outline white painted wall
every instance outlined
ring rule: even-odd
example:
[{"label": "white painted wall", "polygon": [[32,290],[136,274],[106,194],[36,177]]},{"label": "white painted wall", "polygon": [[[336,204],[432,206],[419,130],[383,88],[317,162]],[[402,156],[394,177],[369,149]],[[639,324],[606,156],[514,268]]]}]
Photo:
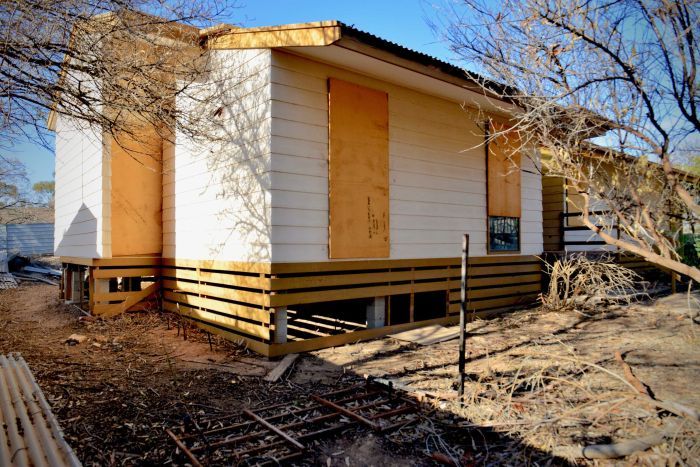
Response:
[{"label": "white painted wall", "polygon": [[55,159],[55,179],[56,183],[55,204],[54,247],[56,255],[92,258],[110,256],[109,242],[104,233],[109,224],[108,170],[109,166],[103,153],[101,133],[79,121],[59,115],[56,120]]},{"label": "white painted wall", "polygon": [[213,125],[202,130],[211,131],[221,140],[200,145],[180,133],[176,133],[176,145],[173,151],[165,151],[163,169],[163,256],[169,258],[192,259],[209,259],[253,262],[270,260],[270,65],[271,50],[215,50],[211,56],[211,75],[197,90],[198,96],[212,101],[204,107],[185,97],[176,104],[191,111]]},{"label": "white painted wall", "polygon": [[[465,112],[457,102],[448,101],[386,82],[279,51],[273,51],[271,75],[272,118],[271,159],[271,226],[272,261],[328,261],[328,117],[327,78],[334,77],[389,92],[390,208],[390,259],[448,257],[460,256],[462,233],[470,233],[470,256],[486,256],[486,171],[482,132],[477,126],[475,112]],[[523,158],[521,241],[521,254],[538,254],[542,252],[542,212],[540,175],[529,158]],[[396,73],[410,73],[398,68]]]}]

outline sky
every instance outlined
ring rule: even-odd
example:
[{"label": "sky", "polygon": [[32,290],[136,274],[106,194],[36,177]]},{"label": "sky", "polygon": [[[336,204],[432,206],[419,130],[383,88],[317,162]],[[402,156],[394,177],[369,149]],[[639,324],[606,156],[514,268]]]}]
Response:
[{"label": "sky", "polygon": [[[239,7],[234,10],[226,22],[245,27],[285,24],[325,20],[339,20],[347,24],[415,50],[435,56],[444,60],[449,60],[451,56],[447,46],[437,38],[428,24],[427,18],[433,17],[435,9],[431,0],[283,0],[238,0]],[[54,169],[53,151],[37,145],[19,142],[9,153],[26,164],[27,172],[31,184],[40,181],[53,179]]]}]

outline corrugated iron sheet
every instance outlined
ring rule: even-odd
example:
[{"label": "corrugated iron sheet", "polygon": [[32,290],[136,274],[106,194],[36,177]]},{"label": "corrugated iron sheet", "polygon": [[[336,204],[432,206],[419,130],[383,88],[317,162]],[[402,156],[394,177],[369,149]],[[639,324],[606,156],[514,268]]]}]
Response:
[{"label": "corrugated iron sheet", "polygon": [[54,250],[54,225],[51,223],[40,223],[36,224],[6,224],[7,233],[6,248],[9,254],[16,253],[24,256],[37,255],[53,254]]},{"label": "corrugated iron sheet", "polygon": [[11,354],[7,356],[0,355],[0,466],[35,466],[39,467],[70,466],[80,466],[81,464],[63,437],[63,433],[54,416],[49,405],[24,359],[18,354]]}]

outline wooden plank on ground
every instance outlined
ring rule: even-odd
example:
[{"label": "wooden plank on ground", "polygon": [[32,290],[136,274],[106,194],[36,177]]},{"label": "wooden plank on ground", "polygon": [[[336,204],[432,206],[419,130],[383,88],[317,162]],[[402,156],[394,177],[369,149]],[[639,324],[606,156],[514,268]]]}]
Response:
[{"label": "wooden plank on ground", "polygon": [[296,360],[299,356],[299,354],[287,354],[273,370],[269,374],[264,377],[264,380],[270,382],[275,382],[281,378],[282,376]]},{"label": "wooden plank on ground", "polygon": [[428,326],[402,332],[395,334],[390,334],[388,337],[403,341],[412,342],[421,345],[428,345],[453,339],[459,337],[459,329],[454,327],[447,328],[438,324]]}]

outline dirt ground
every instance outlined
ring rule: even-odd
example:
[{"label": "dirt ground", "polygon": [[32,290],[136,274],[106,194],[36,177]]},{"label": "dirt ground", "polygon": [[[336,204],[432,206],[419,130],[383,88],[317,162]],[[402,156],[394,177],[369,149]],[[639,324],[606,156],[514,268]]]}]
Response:
[{"label": "dirt ground", "polygon": [[[299,463],[307,465],[435,465],[429,454],[436,453],[460,465],[544,465],[617,463],[700,465],[699,423],[658,408],[628,385],[615,353],[619,351],[638,379],[650,388],[657,401],[672,401],[685,407],[700,408],[700,333],[696,297],[679,294],[648,303],[583,312],[554,313],[531,310],[469,324],[467,375],[464,405],[456,400],[458,342],[454,340],[423,346],[387,338],[309,353],[299,358],[287,376],[275,384],[261,378],[277,364],[214,336],[210,347],[207,336],[190,328],[186,342],[175,318],[157,313],[127,315],[108,322],[85,320],[76,308],[59,303],[56,288],[48,285],[23,285],[18,289],[0,291],[0,353],[20,352],[28,362],[79,458],[86,465],[184,465],[186,460],[179,455],[164,430],[181,425],[186,417],[236,412],[244,408],[279,403],[360,381],[363,375],[375,375],[438,397],[415,424],[381,437],[355,427],[315,445]],[[638,438],[663,430],[664,441],[647,450],[617,461],[594,461],[572,457],[572,447]],[[64,342],[73,333],[88,337],[83,343],[69,345]]]}]

